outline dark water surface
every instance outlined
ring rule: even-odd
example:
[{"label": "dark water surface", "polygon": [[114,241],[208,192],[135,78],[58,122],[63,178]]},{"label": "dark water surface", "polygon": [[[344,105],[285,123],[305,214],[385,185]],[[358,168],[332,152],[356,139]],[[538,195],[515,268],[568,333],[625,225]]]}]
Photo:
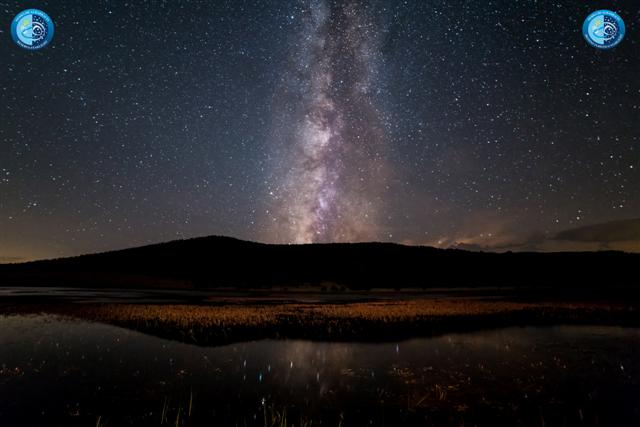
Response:
[{"label": "dark water surface", "polygon": [[[127,289],[105,288],[49,287],[0,286],[0,302],[25,304],[30,303],[57,303],[62,302],[85,303],[132,303],[136,304],[153,303],[224,303],[231,299],[248,299],[256,303],[331,303],[408,299],[417,297],[442,298],[488,299],[502,297],[514,292],[515,288],[502,287],[498,288],[437,288],[420,290],[390,291],[375,290],[371,291],[321,292],[317,289],[306,289],[302,288],[282,290],[268,289],[243,290],[239,289]],[[554,293],[558,293],[557,288]]]},{"label": "dark water surface", "polygon": [[572,326],[512,328],[380,344],[315,342],[291,340],[267,340],[207,348],[174,342],[111,326],[40,316],[0,316],[0,426],[4,426],[235,425],[328,425],[332,426],[371,425],[530,425],[535,426],[574,425],[640,425],[640,330],[631,328]]}]

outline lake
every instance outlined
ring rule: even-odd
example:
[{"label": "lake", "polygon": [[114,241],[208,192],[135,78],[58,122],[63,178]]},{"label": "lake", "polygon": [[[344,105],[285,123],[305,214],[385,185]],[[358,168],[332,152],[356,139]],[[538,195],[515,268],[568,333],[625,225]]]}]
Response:
[{"label": "lake", "polygon": [[0,426],[4,426],[237,425],[308,425],[456,425],[640,425],[640,330],[636,328],[569,326],[512,328],[381,343],[321,342],[294,340],[264,340],[214,347],[201,347],[162,339],[118,327],[45,315],[0,315]]}]

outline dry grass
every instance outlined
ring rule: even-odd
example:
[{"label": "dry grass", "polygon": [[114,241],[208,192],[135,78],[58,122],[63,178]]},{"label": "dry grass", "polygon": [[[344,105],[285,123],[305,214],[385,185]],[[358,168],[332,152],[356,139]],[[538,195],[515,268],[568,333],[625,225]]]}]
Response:
[{"label": "dry grass", "polygon": [[311,322],[324,322],[330,319],[351,320],[365,320],[379,322],[392,322],[416,320],[437,317],[486,315],[533,310],[602,310],[603,306],[591,304],[497,302],[476,300],[423,299],[411,300],[338,304],[286,304],[264,305],[257,304],[216,306],[198,305],[158,305],[112,304],[85,306],[76,312],[96,319],[113,320],[124,320],[134,322],[153,322],[170,324],[183,328],[189,328],[194,326],[207,327],[263,326],[280,323],[283,317]]},{"label": "dry grass", "polygon": [[625,324],[637,322],[637,310],[633,307],[591,303],[525,302],[465,299],[412,299],[338,304],[329,303],[321,304],[300,303],[260,304],[253,302],[247,305],[230,304],[217,306],[211,305],[76,304],[47,307],[38,311],[52,313],[122,326],[164,337],[203,344],[215,344],[240,340],[276,337],[323,339],[376,340],[395,339],[417,335],[427,335],[459,330],[467,330],[501,326],[547,323],[576,323]]}]

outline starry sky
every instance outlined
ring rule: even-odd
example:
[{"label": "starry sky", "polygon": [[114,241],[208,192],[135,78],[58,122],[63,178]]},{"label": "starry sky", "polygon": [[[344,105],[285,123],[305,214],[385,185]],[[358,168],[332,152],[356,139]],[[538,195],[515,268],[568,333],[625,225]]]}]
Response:
[{"label": "starry sky", "polygon": [[[636,1],[518,0],[307,0],[111,1],[58,0],[0,3],[0,263],[64,256],[213,234],[274,243],[381,241],[488,250],[566,250],[610,248],[640,251],[640,239],[624,239],[626,227],[637,228],[640,209],[640,6]],[[10,25],[15,14],[28,7],[42,8],[57,26],[52,44],[36,52],[21,49],[11,40]],[[582,38],[582,22],[592,11],[610,7],[625,19],[628,34],[620,45],[606,52],[593,48]],[[616,239],[579,237],[592,226],[615,230]]]}]

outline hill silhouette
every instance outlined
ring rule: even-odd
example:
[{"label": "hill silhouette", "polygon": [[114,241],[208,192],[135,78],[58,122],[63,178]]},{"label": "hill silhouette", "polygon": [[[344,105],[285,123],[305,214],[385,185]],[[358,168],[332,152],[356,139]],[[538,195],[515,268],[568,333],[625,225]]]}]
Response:
[{"label": "hill silhouette", "polygon": [[247,288],[292,287],[306,285],[344,286],[352,289],[387,288],[430,288],[472,286],[550,286],[573,287],[596,286],[601,287],[638,285],[637,269],[640,264],[640,254],[616,252],[508,253],[471,252],[458,249],[441,249],[385,243],[350,243],[295,245],[274,245],[251,242],[225,237],[214,236],[183,240],[109,252],[19,264],[0,265],[0,283],[6,286],[21,285],[105,287],[187,287],[206,288],[229,287]]}]

